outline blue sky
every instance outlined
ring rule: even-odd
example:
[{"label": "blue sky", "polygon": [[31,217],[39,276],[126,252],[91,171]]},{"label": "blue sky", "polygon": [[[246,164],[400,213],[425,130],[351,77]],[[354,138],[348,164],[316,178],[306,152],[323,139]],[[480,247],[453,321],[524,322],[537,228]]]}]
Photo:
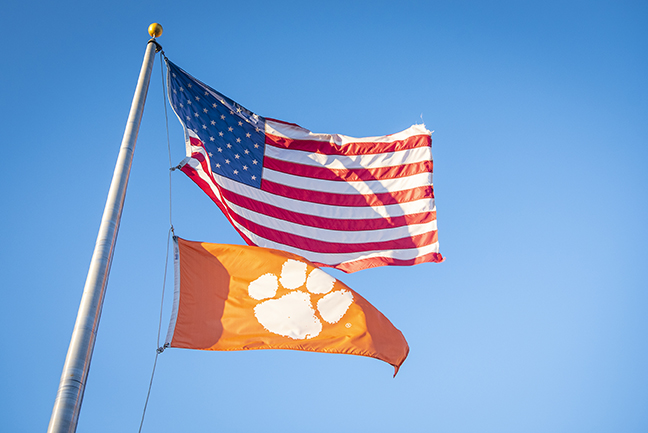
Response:
[{"label": "blue sky", "polygon": [[[3,387],[0,414],[2,430],[17,432],[43,431],[47,427],[125,123],[152,21],[165,26],[159,41],[169,58],[188,72],[260,115],[296,123],[313,131],[363,136],[391,134],[423,120],[432,131],[440,247],[447,262],[409,267],[386,267],[347,274],[330,271],[382,311],[406,337],[412,351],[394,380],[389,364],[362,357],[282,351],[220,353],[170,349],[160,356],[143,431],[314,432],[346,431],[475,432],[640,432],[648,430],[647,260],[648,115],[648,6],[643,2],[154,2],[8,2],[0,17],[0,95],[1,141],[6,157],[0,180],[4,242],[0,249],[4,339],[0,359]],[[169,218],[168,157],[160,64],[156,59],[133,165],[118,241],[78,428],[79,432],[133,431],[138,428],[155,353]],[[173,222],[178,234],[187,239],[236,244],[243,243],[212,203],[185,175],[173,172]],[[181,127],[170,111],[171,160],[177,164],[185,154]],[[167,326],[172,290],[167,286],[162,328]]]}]

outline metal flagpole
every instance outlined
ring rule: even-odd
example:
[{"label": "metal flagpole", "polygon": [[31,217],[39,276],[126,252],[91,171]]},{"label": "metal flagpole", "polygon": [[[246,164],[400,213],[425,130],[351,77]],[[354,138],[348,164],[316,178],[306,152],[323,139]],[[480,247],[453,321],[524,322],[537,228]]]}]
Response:
[{"label": "metal flagpole", "polygon": [[154,22],[149,28],[149,34],[153,37],[148,43],[116,164],[98,234],[76,320],[63,369],[57,394],[48,429],[48,433],[75,433],[93,351],[116,241],[132,160],[149,84],[155,53],[161,49],[154,39],[162,34],[162,27]]}]

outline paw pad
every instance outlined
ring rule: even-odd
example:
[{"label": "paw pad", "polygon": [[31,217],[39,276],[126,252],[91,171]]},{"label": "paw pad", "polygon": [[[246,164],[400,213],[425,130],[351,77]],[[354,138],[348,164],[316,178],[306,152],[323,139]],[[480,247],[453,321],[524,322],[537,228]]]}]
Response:
[{"label": "paw pad", "polygon": [[[338,322],[345,314],[353,302],[353,296],[351,292],[345,289],[333,290],[336,279],[317,268],[307,274],[308,268],[307,264],[297,260],[289,259],[283,264],[280,277],[270,273],[265,274],[248,284],[248,293],[250,297],[261,302],[256,305],[254,309],[255,317],[262,326],[270,332],[295,339],[306,339],[315,337],[320,334],[324,326],[322,322],[333,324]],[[280,297],[276,297],[281,288],[290,292]],[[313,295],[319,298],[313,307]]]}]

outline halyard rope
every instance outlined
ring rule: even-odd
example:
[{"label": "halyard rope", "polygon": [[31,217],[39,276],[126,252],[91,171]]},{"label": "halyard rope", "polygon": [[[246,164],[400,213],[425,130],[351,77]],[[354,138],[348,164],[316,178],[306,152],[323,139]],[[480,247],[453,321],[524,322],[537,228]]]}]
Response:
[{"label": "halyard rope", "polygon": [[172,172],[177,167],[172,167],[167,107],[166,103],[167,99],[164,75],[163,61],[162,57],[166,57],[161,49],[160,59],[163,94],[163,101],[165,116],[167,143],[169,162],[169,219],[170,227],[167,236],[167,245],[165,261],[164,273],[159,321],[157,336],[157,346],[154,363],[142,416],[138,432],[141,433],[147,407],[153,383],[157,362],[159,354],[164,351],[164,347],[160,345],[160,339],[163,311],[165,289],[168,269],[169,249],[171,235],[175,235],[172,220]]}]

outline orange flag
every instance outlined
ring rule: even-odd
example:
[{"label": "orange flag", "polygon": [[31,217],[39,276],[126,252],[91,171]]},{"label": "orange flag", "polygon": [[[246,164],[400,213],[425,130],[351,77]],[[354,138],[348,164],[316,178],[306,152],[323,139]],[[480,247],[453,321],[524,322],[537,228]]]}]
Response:
[{"label": "orange flag", "polygon": [[283,251],[250,246],[216,244],[196,242],[175,238],[175,289],[174,306],[165,346],[170,347],[223,351],[261,349],[286,349],[367,356],[385,361],[395,367],[394,377],[409,353],[409,348],[403,335],[387,318],[361,296],[302,257]]}]

